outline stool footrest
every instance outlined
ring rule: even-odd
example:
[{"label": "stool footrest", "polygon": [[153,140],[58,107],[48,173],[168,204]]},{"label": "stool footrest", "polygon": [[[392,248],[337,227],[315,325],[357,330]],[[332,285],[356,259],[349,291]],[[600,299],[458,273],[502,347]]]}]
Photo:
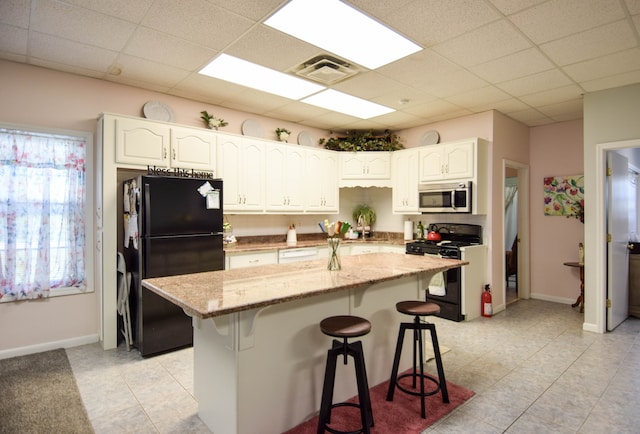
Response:
[{"label": "stool footrest", "polygon": [[[409,373],[400,375],[396,379],[396,387],[400,390],[408,394],[415,396],[431,396],[436,394],[441,391],[440,385],[438,380],[425,373],[422,374],[418,373]],[[435,388],[431,390],[425,391],[421,393],[420,391],[411,390],[401,384],[400,379],[410,377],[414,378],[414,385],[415,383],[415,378],[423,378],[430,381],[435,384]],[[410,386],[414,388],[417,386]]]}]

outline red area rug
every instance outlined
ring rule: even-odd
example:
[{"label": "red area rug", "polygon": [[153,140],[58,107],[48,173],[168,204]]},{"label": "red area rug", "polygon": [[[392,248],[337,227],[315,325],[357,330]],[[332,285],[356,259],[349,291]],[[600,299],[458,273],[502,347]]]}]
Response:
[{"label": "red area rug", "polygon": [[[473,391],[467,389],[447,381],[447,385],[450,403],[443,403],[441,394],[432,395],[426,398],[426,419],[422,419],[420,413],[420,398],[402,392],[396,389],[394,396],[394,400],[390,402],[386,400],[389,382],[387,381],[370,389],[374,422],[371,433],[386,434],[392,433],[399,434],[419,433],[446,415],[474,395]],[[354,431],[360,428],[360,417],[358,408],[348,407],[333,408],[331,418],[332,422],[330,426],[335,429],[343,431]],[[318,417],[317,416],[285,432],[285,434],[314,434],[317,430]],[[357,397],[352,397],[349,402],[357,402]],[[429,382],[424,385],[429,389]]]}]

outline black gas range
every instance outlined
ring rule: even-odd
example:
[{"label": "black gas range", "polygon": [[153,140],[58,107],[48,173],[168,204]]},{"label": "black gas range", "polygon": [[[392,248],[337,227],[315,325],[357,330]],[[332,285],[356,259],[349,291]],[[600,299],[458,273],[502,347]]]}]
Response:
[{"label": "black gas range", "polygon": [[[442,239],[438,242],[425,240],[418,240],[406,244],[406,254],[419,255],[436,255],[443,258],[462,259],[462,253],[461,248],[474,245],[482,244],[482,227],[478,225],[443,223],[436,223],[428,226],[440,234]],[[462,268],[454,268],[443,272],[442,276],[435,276],[427,285],[425,292],[427,301],[437,303],[440,307],[439,317],[455,321],[462,321],[466,318],[462,313],[461,301],[462,297]],[[437,280],[438,284],[434,285]]]},{"label": "black gas range", "polygon": [[416,255],[439,255],[446,258],[460,259],[460,248],[472,245],[477,245],[482,243],[482,227],[478,225],[446,223],[435,223],[428,226],[440,234],[441,240],[437,242],[426,240],[417,240],[406,244],[406,253]]}]

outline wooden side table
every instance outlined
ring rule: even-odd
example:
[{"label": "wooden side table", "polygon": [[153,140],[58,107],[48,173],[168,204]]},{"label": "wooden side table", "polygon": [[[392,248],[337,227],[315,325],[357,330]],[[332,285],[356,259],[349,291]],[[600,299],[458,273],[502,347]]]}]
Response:
[{"label": "wooden side table", "polygon": [[573,267],[579,268],[580,276],[580,294],[574,304],[572,304],[572,307],[580,306],[580,312],[583,313],[584,311],[584,264],[580,264],[579,262],[564,262],[563,265]]}]

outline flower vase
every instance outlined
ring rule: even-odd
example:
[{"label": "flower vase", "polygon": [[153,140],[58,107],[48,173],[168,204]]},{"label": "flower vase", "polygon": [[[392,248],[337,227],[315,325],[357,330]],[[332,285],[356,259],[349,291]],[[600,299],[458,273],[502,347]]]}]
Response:
[{"label": "flower vase", "polygon": [[341,265],[339,253],[340,242],[340,238],[334,237],[330,237],[332,238],[328,238],[329,256],[329,260],[327,268],[328,270],[333,271],[341,270]]}]

